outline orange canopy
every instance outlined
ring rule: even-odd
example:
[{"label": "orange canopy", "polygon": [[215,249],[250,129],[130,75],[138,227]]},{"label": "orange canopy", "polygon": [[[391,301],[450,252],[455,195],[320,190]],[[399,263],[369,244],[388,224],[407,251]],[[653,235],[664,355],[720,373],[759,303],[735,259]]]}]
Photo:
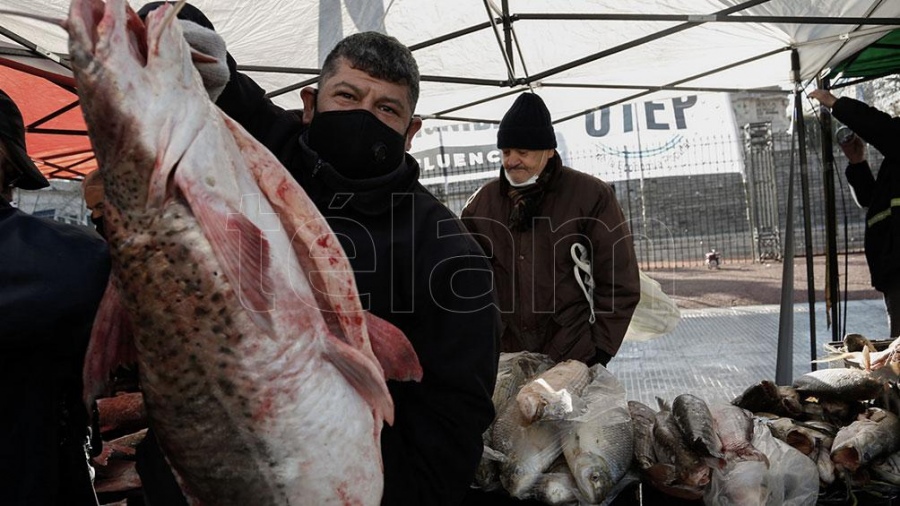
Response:
[{"label": "orange canopy", "polygon": [[0,58],[0,88],[14,100],[22,113],[26,129],[26,146],[29,154],[46,178],[79,179],[97,167],[96,162],[74,88],[74,79],[66,68],[52,61],[32,56],[12,56],[4,54]]}]

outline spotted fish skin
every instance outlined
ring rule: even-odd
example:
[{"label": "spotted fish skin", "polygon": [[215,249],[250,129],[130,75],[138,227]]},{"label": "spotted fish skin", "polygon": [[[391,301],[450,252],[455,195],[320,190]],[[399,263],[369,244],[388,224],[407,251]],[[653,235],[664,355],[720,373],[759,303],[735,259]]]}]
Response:
[{"label": "spotted fish skin", "polygon": [[[73,0],[66,25],[79,96],[106,190],[105,216],[115,281],[104,299],[86,359],[86,385],[93,383],[110,362],[109,322],[125,314],[130,323],[149,420],[186,496],[194,503],[223,505],[379,504],[384,486],[379,437],[383,421],[392,422],[393,406],[382,367],[369,339],[375,327],[389,350],[412,348],[399,331],[384,322],[367,326],[372,317],[361,310],[351,267],[324,218],[277,160],[209,101],[171,8],[163,7],[149,14],[145,25],[122,0]],[[393,372],[408,379],[422,378],[414,352]]]}]

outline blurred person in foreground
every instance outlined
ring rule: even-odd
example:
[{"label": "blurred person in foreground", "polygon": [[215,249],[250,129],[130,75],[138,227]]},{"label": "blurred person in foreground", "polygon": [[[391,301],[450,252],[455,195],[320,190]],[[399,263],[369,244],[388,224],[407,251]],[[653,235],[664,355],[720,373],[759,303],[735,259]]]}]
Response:
[{"label": "blurred person in foreground", "polygon": [[537,94],[527,92],[520,95],[501,120],[496,143],[503,156],[499,178],[487,183],[472,196],[462,212],[463,222],[490,257],[496,277],[494,287],[502,315],[501,352],[529,351],[547,354],[556,362],[575,358],[590,366],[598,363],[605,366],[618,351],[640,298],[639,272],[629,228],[611,186],[595,177],[562,165],[549,111]]},{"label": "blurred person in foreground", "polygon": [[[859,206],[867,209],[864,248],[873,288],[883,293],[891,339],[900,336],[900,171],[900,120],[862,102],[846,97],[837,98],[828,90],[821,89],[812,91],[809,95],[831,110],[833,116],[850,129],[855,134],[839,145],[849,161],[844,173]],[[873,146],[885,157],[875,177],[868,165],[865,142]]]},{"label": "blurred person in foreground", "polygon": [[0,503],[7,505],[97,505],[86,448],[90,418],[82,400],[82,367],[94,316],[107,283],[110,265],[106,244],[98,235],[86,228],[34,217],[11,206],[12,189],[38,190],[50,185],[27,155],[22,114],[9,96],[0,91],[0,260],[0,403],[3,407],[0,428],[4,441],[0,448]]},{"label": "blurred person in foreground", "polygon": [[[424,371],[421,383],[387,381],[395,406],[395,424],[383,428],[381,439],[385,483],[382,505],[447,505],[460,503],[471,482],[483,451],[482,435],[494,418],[492,399],[498,359],[496,338],[499,319],[492,297],[490,263],[456,217],[418,182],[419,168],[415,159],[406,153],[423,122],[414,113],[419,91],[419,71],[411,52],[395,38],[371,31],[344,37],[325,59],[317,87],[304,87],[300,93],[304,106],[302,113],[285,110],[268,100],[263,89],[237,69],[211,22],[197,9],[187,4],[179,14],[189,45],[218,59],[216,63],[196,64],[209,94],[219,107],[274,153],[314,202],[347,251],[364,309],[398,327],[411,341]],[[144,16],[162,3],[153,1],[138,12]]]}]

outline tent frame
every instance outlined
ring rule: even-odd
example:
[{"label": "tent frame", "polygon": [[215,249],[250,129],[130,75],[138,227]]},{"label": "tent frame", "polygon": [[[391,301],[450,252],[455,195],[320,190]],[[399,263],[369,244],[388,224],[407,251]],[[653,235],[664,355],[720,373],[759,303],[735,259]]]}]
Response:
[{"label": "tent frame", "polygon": [[[690,86],[686,83],[787,51],[796,52],[797,44],[731,63],[662,85],[592,83],[588,84],[544,84],[543,79],[572,69],[707,23],[773,23],[846,25],[854,28],[838,37],[848,40],[852,37],[873,32],[864,26],[883,25],[877,31],[900,25],[900,19],[865,17],[816,17],[739,15],[741,11],[766,3],[771,0],[749,0],[709,14],[674,15],[658,14],[535,13],[529,14],[510,14],[508,0],[501,0],[499,9],[491,0],[483,0],[488,20],[408,46],[413,52],[489,28],[493,30],[508,70],[508,78],[504,80],[476,79],[457,76],[423,75],[421,81],[491,87],[505,90],[485,98],[458,105],[423,117],[427,119],[437,119],[463,122],[498,123],[497,119],[454,116],[454,112],[473,106],[504,98],[529,88],[542,87],[635,90],[633,94],[556,119],[554,123],[564,122],[604,108],[631,101],[658,91],[790,93],[784,90],[761,89],[715,88]],[[515,70],[516,55],[520,63],[524,61],[516,39],[514,24],[520,21],[552,21],[566,20],[655,21],[680,23],[664,29],[530,75],[523,66],[524,77],[516,77]],[[804,133],[802,129],[802,113],[795,124],[800,149],[803,204],[807,231],[806,250],[811,320],[811,334],[814,340],[814,320],[811,309],[814,299],[809,221],[808,187],[806,179]],[[16,42],[25,49],[0,49],[0,64],[7,61],[3,56],[18,57],[29,56],[47,59],[65,68],[70,68],[67,55],[52,53],[0,25],[0,34]],[[298,82],[268,93],[268,97],[275,97],[316,83],[321,69],[239,65],[238,69],[245,72],[271,72],[311,76]],[[837,300],[836,270],[830,267],[836,264],[835,225],[832,219],[828,224],[826,253],[829,264],[829,294],[832,304]],[[75,132],[40,128],[42,124],[76,106],[77,101],[26,126],[29,132],[72,134]],[[831,189],[826,177],[826,204],[831,210],[834,204],[833,159],[830,168],[826,167],[826,176],[831,175]],[[51,177],[65,177],[69,174],[80,174],[69,167],[57,166]],[[794,93],[797,102],[804,87],[797,78]],[[882,1],[875,1],[869,8],[869,13],[873,13]],[[789,292],[793,288],[790,283],[782,289]],[[799,63],[793,62],[794,71],[798,73]],[[820,41],[810,41],[803,44],[813,44]],[[818,69],[817,76],[825,69]]]}]

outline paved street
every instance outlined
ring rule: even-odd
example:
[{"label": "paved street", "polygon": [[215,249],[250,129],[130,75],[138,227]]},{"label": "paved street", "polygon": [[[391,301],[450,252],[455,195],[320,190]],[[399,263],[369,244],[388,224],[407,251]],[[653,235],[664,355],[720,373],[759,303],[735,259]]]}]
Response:
[{"label": "paved street", "polygon": [[[780,310],[778,304],[720,309],[682,310],[682,320],[673,332],[661,338],[646,342],[626,342],[608,367],[617,376],[625,388],[629,399],[636,399],[656,409],[656,396],[670,402],[680,393],[691,393],[709,402],[729,402],[748,387],[765,379],[775,380],[777,346]],[[887,339],[887,323],[883,301],[879,299],[847,302],[847,333],[859,333],[874,340]],[[793,379],[810,371],[809,304],[803,303],[794,305]],[[817,349],[818,359],[826,356],[823,345],[832,341],[832,330],[826,327],[826,314],[824,302],[815,305]],[[830,364],[818,364],[819,368],[828,368]]]}]

